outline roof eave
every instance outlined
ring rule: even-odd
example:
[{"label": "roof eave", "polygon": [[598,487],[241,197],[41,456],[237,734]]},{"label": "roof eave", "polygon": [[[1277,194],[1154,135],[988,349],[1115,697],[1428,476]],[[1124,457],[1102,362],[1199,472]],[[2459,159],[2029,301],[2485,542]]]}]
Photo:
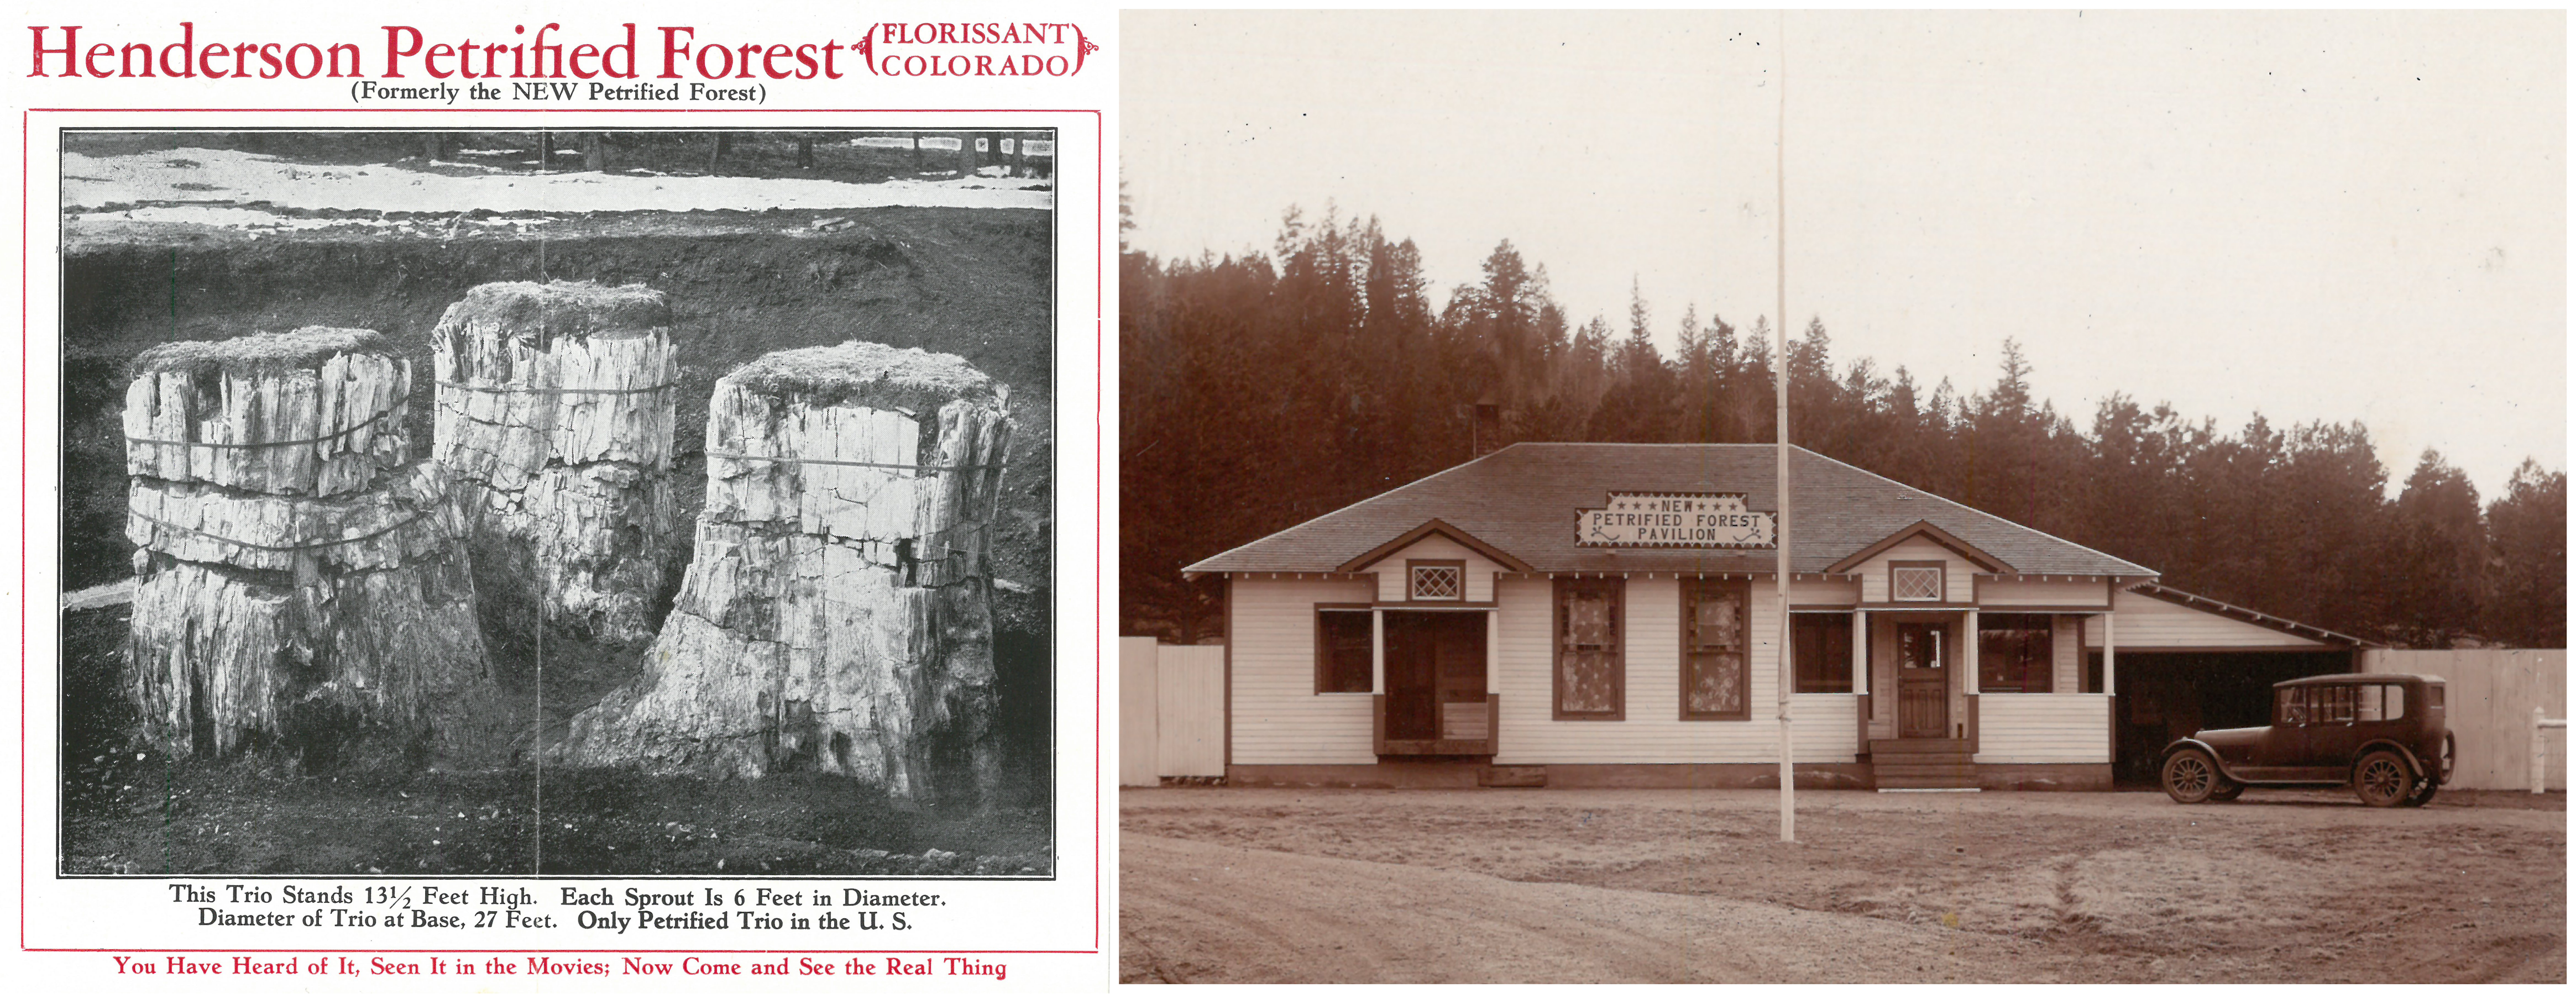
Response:
[{"label": "roof eave", "polygon": [[1922,537],[1946,548],[1972,563],[1999,574],[2016,574],[2020,572],[2008,563],[1924,519],[1919,520],[1839,560],[1826,569],[1833,572],[1846,571],[1913,538]]},{"label": "roof eave", "polygon": [[2382,645],[2354,636],[2265,614],[2261,612],[2183,591],[2152,581],[2129,584],[2126,589],[2194,609],[2201,610],[2316,641],[2341,644],[2354,649],[2386,648]]},{"label": "roof eave", "polygon": [[1439,518],[1435,517],[1341,564],[1334,572],[1351,573],[1359,572],[1392,555],[1432,535],[1440,535],[1468,548],[1496,564],[1508,567],[1512,572],[1530,572],[1529,565],[1517,557]]}]

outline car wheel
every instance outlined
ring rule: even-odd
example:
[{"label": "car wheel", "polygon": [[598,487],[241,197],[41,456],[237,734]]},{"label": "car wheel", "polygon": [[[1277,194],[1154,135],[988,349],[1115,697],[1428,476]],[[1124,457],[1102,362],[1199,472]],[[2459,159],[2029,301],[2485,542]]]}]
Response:
[{"label": "car wheel", "polygon": [[2196,749],[2186,748],[2176,751],[2165,760],[2160,781],[2165,791],[2176,803],[2193,804],[2208,800],[2223,779],[2208,755]]},{"label": "car wheel", "polygon": [[2422,807],[2430,803],[2438,792],[2439,785],[2428,781],[2420,782],[2416,791],[2403,802],[2403,806],[2412,807]]},{"label": "car wheel", "polygon": [[2406,802],[2416,791],[2417,779],[2404,760],[2393,751],[2377,750],[2364,755],[2353,768],[2351,786],[2360,800],[2367,805],[2377,807],[2390,807]]},{"label": "car wheel", "polygon": [[2219,785],[2212,790],[2208,799],[2213,802],[2233,802],[2242,796],[2245,786],[2242,782],[2222,778]]},{"label": "car wheel", "polygon": [[2453,734],[2446,731],[2442,752],[2437,768],[2439,772],[2439,784],[2446,784],[2451,782],[2456,763],[2456,741]]}]

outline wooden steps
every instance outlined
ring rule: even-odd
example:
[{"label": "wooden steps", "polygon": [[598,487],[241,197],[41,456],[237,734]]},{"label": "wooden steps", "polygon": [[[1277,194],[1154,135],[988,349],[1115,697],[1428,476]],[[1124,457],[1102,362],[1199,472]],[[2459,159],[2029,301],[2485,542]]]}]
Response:
[{"label": "wooden steps", "polygon": [[1979,788],[1971,744],[1964,740],[1942,739],[1872,740],[1870,754],[1875,785],[1878,790],[1931,789],[1954,790]]}]

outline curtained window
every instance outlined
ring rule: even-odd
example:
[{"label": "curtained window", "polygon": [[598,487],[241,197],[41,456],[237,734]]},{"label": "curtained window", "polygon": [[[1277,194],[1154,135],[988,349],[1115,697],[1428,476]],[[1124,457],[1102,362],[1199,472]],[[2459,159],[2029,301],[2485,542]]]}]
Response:
[{"label": "curtained window", "polygon": [[1558,719],[1618,720],[1624,718],[1623,581],[1603,579],[1587,580],[1559,579],[1556,583],[1556,646],[1553,715]]},{"label": "curtained window", "polygon": [[1682,584],[1683,618],[1682,717],[1687,720],[1746,720],[1750,718],[1749,662],[1749,582],[1739,581],[1684,580]]}]

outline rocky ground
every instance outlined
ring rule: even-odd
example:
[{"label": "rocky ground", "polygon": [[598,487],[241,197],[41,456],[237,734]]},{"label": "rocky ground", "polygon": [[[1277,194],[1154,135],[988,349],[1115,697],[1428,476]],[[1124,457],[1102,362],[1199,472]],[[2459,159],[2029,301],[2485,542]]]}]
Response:
[{"label": "rocky ground", "polygon": [[1776,794],[1762,791],[1333,791],[1181,788],[1124,791],[1121,804],[1120,973],[1129,982],[2565,982],[2567,869],[2565,795],[2445,794],[2426,810],[2368,810],[2343,793],[2253,791],[2237,804],[2178,806],[2159,794],[1901,794],[1801,791],[1797,845],[1779,844]]}]

